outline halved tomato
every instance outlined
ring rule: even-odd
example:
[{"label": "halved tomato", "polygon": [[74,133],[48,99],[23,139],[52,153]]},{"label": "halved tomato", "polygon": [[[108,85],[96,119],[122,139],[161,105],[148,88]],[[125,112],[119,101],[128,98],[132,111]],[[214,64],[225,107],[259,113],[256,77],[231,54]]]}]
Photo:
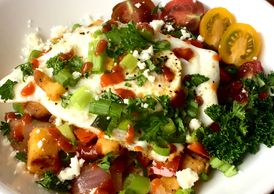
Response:
[{"label": "halved tomato", "polygon": [[156,18],[157,16],[152,13],[152,11],[155,7],[154,3],[150,0],[128,0],[120,3],[115,6],[112,13],[111,18],[116,21],[119,21],[123,23],[127,23],[131,21],[133,21],[137,23],[142,22],[149,22]]},{"label": "halved tomato", "polygon": [[236,20],[233,14],[228,11],[227,9],[220,7],[216,8],[214,8],[209,10],[203,17],[200,24],[200,34],[204,39],[205,42],[210,46],[217,50],[219,45],[220,40],[223,34],[232,23],[235,23]]},{"label": "halved tomato", "polygon": [[228,27],[228,28],[225,33],[224,33],[220,42],[219,48],[218,50],[221,58],[225,63],[230,64],[234,64],[237,66],[241,66],[244,62],[251,61],[254,57],[258,57],[260,53],[262,45],[260,36],[255,29],[251,26],[247,24],[241,23],[235,23]]},{"label": "halved tomato", "polygon": [[190,31],[194,32],[198,29],[200,20],[205,11],[204,5],[201,2],[192,0],[171,0],[171,1],[167,3],[163,10],[161,17],[165,20],[172,20],[174,21],[176,25],[182,26],[186,26]]}]

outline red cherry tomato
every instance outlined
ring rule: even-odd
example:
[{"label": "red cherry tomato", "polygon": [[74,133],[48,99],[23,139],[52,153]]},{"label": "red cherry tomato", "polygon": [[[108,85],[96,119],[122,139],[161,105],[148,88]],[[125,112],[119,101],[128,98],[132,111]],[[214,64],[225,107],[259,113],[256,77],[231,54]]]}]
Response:
[{"label": "red cherry tomato", "polygon": [[255,61],[250,61],[245,63],[241,65],[238,71],[238,75],[237,73],[238,78],[251,78],[257,74],[261,72],[263,72],[263,68],[260,61],[254,60]]},{"label": "red cherry tomato", "polygon": [[209,155],[207,151],[201,143],[197,142],[194,142],[190,144],[187,146],[187,148],[195,153],[205,157],[208,158],[209,158]]},{"label": "red cherry tomato", "polygon": [[178,25],[182,26],[186,26],[190,31],[194,32],[198,29],[201,17],[204,14],[205,10],[204,6],[201,2],[197,1],[189,0],[172,0],[168,3],[167,3],[163,10],[161,17],[166,20],[172,20]]},{"label": "red cherry tomato", "polygon": [[110,17],[114,20],[119,21],[123,23],[127,23],[131,21],[133,21],[137,23],[142,22],[149,22],[153,20],[156,16],[152,14],[152,11],[155,7],[154,3],[150,0],[128,0],[120,3],[116,5],[113,9],[112,16]]}]

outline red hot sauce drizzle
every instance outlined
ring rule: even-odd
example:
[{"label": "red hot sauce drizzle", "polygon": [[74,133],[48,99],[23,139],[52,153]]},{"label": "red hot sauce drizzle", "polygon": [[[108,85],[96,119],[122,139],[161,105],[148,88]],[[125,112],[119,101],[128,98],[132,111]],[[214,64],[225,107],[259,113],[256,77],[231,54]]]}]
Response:
[{"label": "red hot sauce drizzle", "polygon": [[113,71],[110,73],[104,73],[101,77],[101,86],[104,87],[111,86],[117,84],[118,84],[124,81],[125,77],[123,72],[123,68],[118,65],[117,65],[113,67]]}]

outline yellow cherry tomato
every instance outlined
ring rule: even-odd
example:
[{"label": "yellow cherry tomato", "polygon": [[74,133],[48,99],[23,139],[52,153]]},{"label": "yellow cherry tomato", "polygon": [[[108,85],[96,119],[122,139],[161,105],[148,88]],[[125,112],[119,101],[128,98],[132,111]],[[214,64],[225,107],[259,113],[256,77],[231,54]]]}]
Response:
[{"label": "yellow cherry tomato", "polygon": [[221,58],[224,62],[230,64],[234,64],[237,66],[241,66],[243,63],[251,60],[259,55],[261,50],[262,44],[260,35],[257,32],[253,27],[247,24],[241,23],[235,23],[231,25],[230,25],[223,35],[221,39],[218,51]]},{"label": "yellow cherry tomato", "polygon": [[217,8],[210,9],[203,17],[200,23],[200,34],[204,39],[205,43],[206,43],[213,48],[217,50],[219,45],[220,40],[223,34],[226,30],[231,24],[236,22],[236,20],[233,14],[231,13],[226,9],[221,7],[217,7]]}]

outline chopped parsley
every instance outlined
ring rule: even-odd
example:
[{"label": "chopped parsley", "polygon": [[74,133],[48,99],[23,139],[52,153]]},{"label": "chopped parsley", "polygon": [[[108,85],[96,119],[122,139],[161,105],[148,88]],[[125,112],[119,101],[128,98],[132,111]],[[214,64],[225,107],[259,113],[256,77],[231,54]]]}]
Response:
[{"label": "chopped parsley", "polygon": [[59,192],[68,192],[70,187],[70,181],[67,181],[67,180],[63,182],[53,173],[49,171],[47,172],[46,172],[41,180],[37,181],[36,182],[36,183],[49,190],[51,190]]},{"label": "chopped parsley", "polygon": [[107,154],[103,157],[103,158],[98,161],[98,166],[104,170],[107,171],[109,171],[110,165],[111,167],[111,162],[114,157],[112,153],[111,152]]},{"label": "chopped parsley", "polygon": [[18,66],[22,72],[23,76],[23,81],[25,81],[25,79],[29,76],[33,75],[34,72],[32,68],[32,64],[29,62],[22,64]]},{"label": "chopped parsley", "polygon": [[64,53],[61,53],[51,58],[46,62],[47,66],[47,68],[53,68],[53,75],[55,75],[60,71],[66,67],[70,70],[71,73],[75,71],[80,72],[81,72],[81,68],[83,64],[83,60],[78,56],[74,56],[69,59],[63,61],[61,55]]},{"label": "chopped parsley", "polygon": [[1,99],[3,99],[5,101],[11,99],[15,98],[14,97],[14,87],[17,83],[16,81],[12,81],[9,79],[0,87],[0,91]]},{"label": "chopped parsley", "polygon": [[249,153],[257,153],[260,144],[264,144],[269,147],[274,146],[274,96],[267,95],[264,99],[260,99],[260,94],[266,91],[268,95],[269,88],[273,87],[274,84],[273,73],[267,76],[263,74],[259,74],[251,79],[246,79],[242,80],[245,89],[249,96],[249,100],[247,103],[241,104],[237,102],[229,103],[224,106],[220,105],[213,105],[206,109],[206,113],[211,117],[220,128],[218,131],[214,131],[209,127],[199,131],[197,135],[199,139],[206,148],[211,156],[235,166],[239,165],[242,161],[245,155]]},{"label": "chopped parsley", "polygon": [[6,122],[1,121],[1,124],[0,129],[4,136],[5,136],[9,134],[11,130],[9,124]]},{"label": "chopped parsley", "polygon": [[21,161],[26,163],[27,161],[27,156],[26,152],[17,152],[15,156],[15,158]]},{"label": "chopped parsley", "polygon": [[187,88],[191,89],[198,86],[203,83],[209,80],[209,78],[199,74],[192,74],[190,75],[186,75],[184,79],[184,84]]}]

